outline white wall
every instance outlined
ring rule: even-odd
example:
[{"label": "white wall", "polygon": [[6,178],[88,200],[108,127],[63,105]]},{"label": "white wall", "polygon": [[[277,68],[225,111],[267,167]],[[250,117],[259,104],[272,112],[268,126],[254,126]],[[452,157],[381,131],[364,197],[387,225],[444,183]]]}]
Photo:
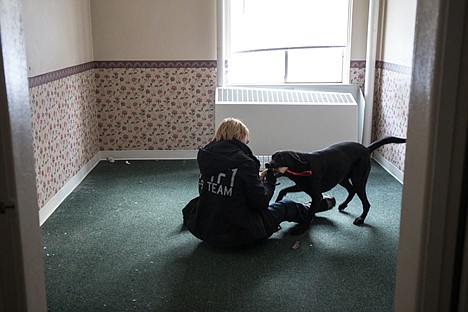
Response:
[{"label": "white wall", "polygon": [[[380,12],[381,22],[379,28],[380,35],[377,59],[386,62],[406,66],[411,66],[412,60],[417,0],[380,0]],[[366,60],[366,55],[367,25],[368,20],[369,0],[353,0],[353,6],[352,29],[351,56],[351,60]]]},{"label": "white wall", "polygon": [[73,66],[93,61],[92,31],[91,20],[90,0],[22,0],[23,20],[28,67],[28,74],[30,77]]},{"label": "white wall", "polygon": [[91,0],[94,50],[95,60],[216,60],[216,0]]},{"label": "white wall", "polygon": [[216,60],[216,0],[22,0],[22,5],[27,58],[29,70],[27,74],[31,77],[96,60]]},{"label": "white wall", "polygon": [[368,16],[369,4],[369,0],[354,0],[353,2],[351,42],[350,60],[366,60],[367,29]]},{"label": "white wall", "polygon": [[[216,0],[22,0],[27,58],[30,77],[96,60],[216,60]],[[368,0],[353,0],[353,11],[351,60],[365,60],[367,23]]]},{"label": "white wall", "polygon": [[390,63],[407,66],[412,66],[413,44],[414,44],[415,24],[417,0],[385,0],[383,3],[382,11],[383,10],[381,29],[381,40],[380,57],[377,59]]}]

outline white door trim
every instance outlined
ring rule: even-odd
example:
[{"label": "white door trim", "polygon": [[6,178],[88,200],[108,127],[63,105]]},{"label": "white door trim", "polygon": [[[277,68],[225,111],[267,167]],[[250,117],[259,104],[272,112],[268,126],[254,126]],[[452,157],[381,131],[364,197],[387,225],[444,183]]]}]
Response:
[{"label": "white door trim", "polygon": [[0,0],[1,73],[0,94],[1,123],[2,127],[0,131],[2,148],[1,178],[6,184],[6,192],[2,191],[0,195],[5,197],[0,199],[14,204],[14,208],[7,209],[5,213],[0,213],[0,253],[1,257],[0,278],[0,311],[47,311],[46,303],[45,284],[38,213],[37,193],[34,164],[28,88],[26,57],[21,21],[21,1],[15,0]]}]

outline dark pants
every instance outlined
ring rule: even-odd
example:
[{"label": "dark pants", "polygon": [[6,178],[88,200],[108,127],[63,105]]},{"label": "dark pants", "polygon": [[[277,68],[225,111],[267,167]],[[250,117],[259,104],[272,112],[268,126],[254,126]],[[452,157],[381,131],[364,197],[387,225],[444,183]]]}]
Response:
[{"label": "dark pants", "polygon": [[[268,211],[275,221],[277,225],[284,221],[300,223],[305,220],[310,207],[310,203],[306,204],[299,203],[288,199],[284,199],[280,201],[270,204],[268,208]],[[322,201],[319,209],[317,212],[325,211],[331,209],[335,204],[335,199],[332,197],[324,197]]]},{"label": "dark pants", "polygon": [[274,220],[277,225],[284,221],[300,223],[304,220],[307,214],[309,209],[306,205],[288,199],[284,199],[280,201],[270,204],[268,208],[269,213],[272,215]]}]

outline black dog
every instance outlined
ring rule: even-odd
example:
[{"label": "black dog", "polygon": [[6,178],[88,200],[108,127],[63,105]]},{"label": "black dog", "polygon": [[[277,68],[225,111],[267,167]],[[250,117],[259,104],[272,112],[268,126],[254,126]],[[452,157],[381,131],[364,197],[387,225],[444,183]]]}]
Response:
[{"label": "black dog", "polygon": [[338,184],[342,186],[348,191],[348,195],[344,202],[339,205],[339,211],[343,211],[356,193],[363,204],[363,213],[353,221],[355,225],[363,224],[369,211],[370,205],[366,193],[366,185],[371,167],[370,155],[376,149],[386,144],[393,143],[405,143],[406,139],[394,137],[388,137],[377,141],[366,147],[360,143],[352,142],[337,143],[326,148],[312,153],[302,153],[291,151],[278,151],[273,154],[270,162],[265,165],[267,169],[274,170],[276,175],[283,175],[295,182],[294,186],[285,188],[280,191],[276,201],[281,200],[288,192],[305,192],[311,197],[312,202],[306,221],[292,229],[291,234],[297,235],[303,233],[309,226],[320,206],[323,192],[327,192]]}]

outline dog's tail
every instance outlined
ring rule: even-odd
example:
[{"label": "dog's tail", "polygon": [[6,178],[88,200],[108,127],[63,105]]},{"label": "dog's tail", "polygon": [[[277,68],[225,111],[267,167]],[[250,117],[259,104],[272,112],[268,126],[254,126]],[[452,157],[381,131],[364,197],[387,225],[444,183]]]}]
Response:
[{"label": "dog's tail", "polygon": [[375,150],[384,145],[392,143],[405,143],[406,141],[406,139],[405,138],[401,138],[390,136],[377,141],[376,141],[372,143],[367,147],[370,153],[371,153]]}]

